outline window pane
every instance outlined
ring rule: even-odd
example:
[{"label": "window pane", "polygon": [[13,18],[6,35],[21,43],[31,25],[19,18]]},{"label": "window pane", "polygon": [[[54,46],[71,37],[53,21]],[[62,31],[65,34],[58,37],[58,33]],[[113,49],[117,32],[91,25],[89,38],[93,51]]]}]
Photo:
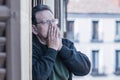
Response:
[{"label": "window pane", "polygon": [[116,35],[120,35],[120,21],[116,21]]},{"label": "window pane", "polygon": [[68,36],[66,36],[68,39],[73,41],[74,39],[74,21],[67,21],[67,26],[68,24],[67,28],[67,32],[66,35]]},{"label": "window pane", "polygon": [[116,50],[116,71],[119,70],[120,70],[120,50]]},{"label": "window pane", "polygon": [[96,52],[95,55],[95,68],[98,68],[98,52]]},{"label": "window pane", "polygon": [[92,64],[93,68],[92,66],[92,72],[98,72],[98,68],[99,60],[99,51],[97,50],[93,50],[92,53]]},{"label": "window pane", "polygon": [[117,54],[119,54],[118,57],[118,66],[120,69],[120,52]]},{"label": "window pane", "polygon": [[98,21],[93,21],[93,35],[92,39],[98,39]]},{"label": "window pane", "polygon": [[118,57],[118,68],[120,68],[120,51],[117,51]]}]

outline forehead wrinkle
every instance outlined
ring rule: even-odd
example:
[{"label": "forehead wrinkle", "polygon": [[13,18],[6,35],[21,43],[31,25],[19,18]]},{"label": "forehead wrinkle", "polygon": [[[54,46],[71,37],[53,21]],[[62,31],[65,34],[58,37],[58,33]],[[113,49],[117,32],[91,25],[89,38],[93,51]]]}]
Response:
[{"label": "forehead wrinkle", "polygon": [[39,20],[47,20],[54,19],[54,15],[49,11],[47,10],[43,10],[45,11],[40,11],[36,13],[36,19]]}]

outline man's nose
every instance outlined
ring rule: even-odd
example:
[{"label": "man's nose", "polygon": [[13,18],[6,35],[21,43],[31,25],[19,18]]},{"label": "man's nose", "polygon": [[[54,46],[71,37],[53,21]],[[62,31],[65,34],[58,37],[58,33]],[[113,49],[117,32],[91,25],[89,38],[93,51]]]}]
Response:
[{"label": "man's nose", "polygon": [[49,23],[50,25],[55,27],[56,25],[54,22],[50,21]]}]

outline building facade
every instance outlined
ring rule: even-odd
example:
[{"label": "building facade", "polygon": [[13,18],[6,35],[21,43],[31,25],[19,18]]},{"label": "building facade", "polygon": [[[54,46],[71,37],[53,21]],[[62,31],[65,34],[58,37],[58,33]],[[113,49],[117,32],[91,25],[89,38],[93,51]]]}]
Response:
[{"label": "building facade", "polygon": [[[85,0],[74,0],[76,1],[69,0],[68,7],[68,32],[67,37],[76,43],[76,47],[88,56],[91,61],[92,69],[91,67],[91,71],[88,76],[82,77],[74,77],[74,80],[80,79],[78,78],[82,78],[85,80],[119,80],[120,74],[120,7],[112,0],[110,0],[110,2],[102,0],[91,0],[93,1]],[[69,34],[70,32],[71,36]],[[107,4],[107,9],[106,7]],[[118,0],[117,2],[119,2]]]}]

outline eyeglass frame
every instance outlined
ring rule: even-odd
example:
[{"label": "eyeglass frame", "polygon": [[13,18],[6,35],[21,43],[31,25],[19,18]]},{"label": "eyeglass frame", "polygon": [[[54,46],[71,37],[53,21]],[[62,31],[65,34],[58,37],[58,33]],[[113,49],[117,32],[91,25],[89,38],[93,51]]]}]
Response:
[{"label": "eyeglass frame", "polygon": [[58,24],[59,20],[55,18],[56,19],[48,20],[40,20],[42,21],[35,23],[38,24],[48,24],[53,23]]}]

